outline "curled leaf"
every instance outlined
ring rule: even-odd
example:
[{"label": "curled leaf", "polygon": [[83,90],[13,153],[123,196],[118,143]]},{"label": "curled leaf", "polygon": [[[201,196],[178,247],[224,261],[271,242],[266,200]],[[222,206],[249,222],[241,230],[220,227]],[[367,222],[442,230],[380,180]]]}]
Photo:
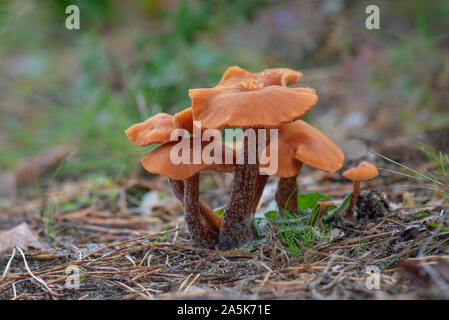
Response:
[{"label": "curled leaf", "polygon": [[38,234],[25,222],[9,230],[5,231],[0,231],[0,252],[7,252],[11,250],[16,246],[18,246],[21,248],[26,249],[30,247],[40,249],[44,249],[44,245],[40,242]]}]

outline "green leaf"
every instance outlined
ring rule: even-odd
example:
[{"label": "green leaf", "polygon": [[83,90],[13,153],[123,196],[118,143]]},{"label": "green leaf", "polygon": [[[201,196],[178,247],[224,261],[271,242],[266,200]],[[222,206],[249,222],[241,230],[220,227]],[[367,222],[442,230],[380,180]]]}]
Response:
[{"label": "green leaf", "polygon": [[219,209],[215,211],[214,212],[218,215],[222,217],[224,217],[224,214],[225,210],[226,209],[223,208]]},{"label": "green leaf", "polygon": [[323,200],[330,201],[331,199],[326,195],[319,193],[307,193],[305,194],[298,194],[298,207],[303,210],[307,209],[311,209],[314,208],[318,200]]},{"label": "green leaf", "polygon": [[273,210],[271,211],[269,211],[264,214],[267,219],[272,222],[276,220],[277,212],[278,211]]},{"label": "green leaf", "polygon": [[352,193],[353,192],[349,192],[345,197],[342,202],[335,210],[331,211],[331,208],[328,209],[330,209],[323,219],[324,221],[328,221],[331,218],[339,214],[348,208],[351,199]]}]

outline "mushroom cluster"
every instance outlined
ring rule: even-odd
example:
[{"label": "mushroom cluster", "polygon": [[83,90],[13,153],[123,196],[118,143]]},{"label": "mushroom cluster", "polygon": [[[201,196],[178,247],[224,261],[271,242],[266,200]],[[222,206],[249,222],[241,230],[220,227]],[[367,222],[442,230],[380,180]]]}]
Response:
[{"label": "mushroom cluster", "polygon": [[[252,238],[252,215],[256,209],[269,174],[280,177],[275,197],[279,208],[295,209],[297,205],[296,195],[296,180],[303,164],[328,172],[334,172],[342,167],[344,156],[340,149],[320,131],[300,119],[305,116],[319,100],[315,90],[311,88],[292,88],[288,86],[297,82],[303,76],[300,72],[285,68],[267,69],[258,73],[252,73],[236,66],[228,68],[217,85],[211,88],[189,89],[192,106],[172,116],[161,112],[143,122],[132,126],[125,131],[132,143],[141,146],[153,144],[161,144],[142,159],[142,165],[147,171],[167,176],[175,196],[183,203],[186,215],[186,223],[193,239],[202,246],[229,249],[239,247]],[[242,149],[237,151],[224,144],[221,140],[201,141],[201,149],[208,148],[210,144],[220,144],[213,146],[221,149],[223,161],[215,163],[206,163],[202,159],[191,164],[173,164],[169,155],[179,143],[191,143],[195,132],[211,129],[217,131],[217,136],[221,136],[221,129],[242,129],[243,133]],[[212,170],[220,172],[235,172],[231,194],[225,210],[223,219],[206,205],[199,200],[199,173],[203,170]],[[270,154],[271,145],[268,140],[262,143],[258,136],[262,133],[266,136],[268,129],[278,129],[278,146],[277,150],[278,168],[276,172],[267,172],[267,165],[259,162],[259,155],[263,152]],[[256,146],[251,148],[250,133],[255,133]],[[201,130],[195,130],[195,121],[199,121]],[[223,159],[234,159],[231,165]],[[191,158],[194,152],[191,148]]]},{"label": "mushroom cluster", "polygon": [[[125,131],[132,143],[139,146],[145,146],[155,144],[162,144],[141,159],[142,166],[149,172],[169,177],[169,184],[177,199],[184,204],[187,225],[193,239],[202,246],[211,248],[217,244],[218,232],[223,220],[210,208],[199,200],[199,173],[203,170],[211,170],[221,172],[232,172],[236,169],[234,164],[212,164],[207,164],[203,161],[175,164],[171,161],[170,154],[173,148],[179,143],[189,142],[189,157],[193,158],[193,138],[185,134],[184,130],[193,133],[193,123],[186,122],[175,128],[173,115],[159,113],[140,123],[133,125]],[[222,157],[230,156],[235,157],[234,152],[219,141],[214,140],[210,142],[204,142],[199,146],[203,149],[211,144],[218,144],[222,151]],[[173,136],[179,138],[175,141],[170,141]]]}]

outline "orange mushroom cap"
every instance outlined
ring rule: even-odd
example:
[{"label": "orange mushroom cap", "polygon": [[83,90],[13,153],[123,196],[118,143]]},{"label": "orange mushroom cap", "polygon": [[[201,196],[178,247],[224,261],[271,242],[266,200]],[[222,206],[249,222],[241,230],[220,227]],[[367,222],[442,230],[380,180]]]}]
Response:
[{"label": "orange mushroom cap", "polygon": [[267,69],[258,73],[251,73],[237,66],[231,66],[226,70],[217,86],[213,88],[191,89],[188,93],[192,100],[192,108],[195,120],[202,121],[202,127],[221,129],[225,128],[276,127],[283,123],[291,122],[302,117],[316,104],[318,97],[315,90],[310,88],[287,88],[286,86],[297,82],[302,76],[301,72],[286,68]]},{"label": "orange mushroom cap", "polygon": [[277,85],[287,86],[297,82],[302,76],[301,72],[286,68],[281,68],[265,69],[264,71],[257,73],[252,73],[238,66],[232,66],[227,68],[220,81],[217,86],[227,86],[236,84],[246,80],[252,79],[261,82],[266,86]]},{"label": "orange mushroom cap", "polygon": [[222,129],[226,128],[273,127],[277,127],[282,124],[293,121],[302,117],[317,103],[318,97],[315,90],[310,88],[290,88],[277,85],[265,86],[263,82],[255,81],[250,79],[231,86],[210,88],[194,89],[189,90],[189,95],[192,100],[192,108],[195,120],[201,121],[204,128],[211,128]]},{"label": "orange mushroom cap", "polygon": [[377,176],[378,176],[379,173],[377,168],[372,164],[366,161],[363,161],[356,167],[351,168],[343,172],[343,176],[348,179],[352,181],[362,181],[372,179]]},{"label": "orange mushroom cap", "polygon": [[[301,168],[299,164],[303,163],[314,168],[328,172],[334,172],[338,170],[342,167],[344,160],[344,154],[324,133],[305,122],[300,119],[290,123],[284,124],[279,127],[278,138],[278,170],[275,175],[279,177],[290,177],[298,174]],[[262,171],[265,166],[261,166]],[[267,147],[269,153],[269,144]]]},{"label": "orange mushroom cap", "polygon": [[[194,127],[193,121],[195,120],[193,115],[193,111],[191,107],[189,107],[175,114],[173,118],[173,124],[175,129],[184,129],[193,134],[195,125]],[[201,127],[201,131],[203,131],[206,129]]]},{"label": "orange mushroom cap", "polygon": [[173,118],[173,122],[174,128],[182,128],[188,130],[189,132],[193,132],[193,112],[191,107],[189,107],[175,114]]},{"label": "orange mushroom cap", "polygon": [[334,203],[333,201],[325,200],[319,200],[318,202],[317,200],[317,205],[322,207],[325,208],[329,207],[335,204]]},{"label": "orange mushroom cap", "polygon": [[165,113],[159,113],[155,115],[142,122],[135,124],[128,128],[125,132],[132,143],[139,146],[145,146],[153,144],[162,143],[170,140],[170,135],[174,129],[173,122],[173,116]]},{"label": "orange mushroom cap", "polygon": [[[300,171],[302,167],[302,163],[294,158],[295,150],[286,144],[280,143],[278,145],[278,167],[276,173],[270,172],[268,170],[269,164],[260,164],[259,170],[264,173],[277,176],[281,178],[284,178],[296,176]],[[267,151],[271,158],[270,147],[268,145]]]},{"label": "orange mushroom cap", "polygon": [[[211,143],[218,143],[222,149],[222,164],[207,164],[203,161],[203,157],[201,157],[201,163],[197,164],[193,164],[193,138],[188,138],[190,141],[190,163],[186,164],[183,163],[175,164],[171,161],[170,156],[171,149],[179,142],[175,141],[166,142],[149,153],[144,158],[140,159],[143,166],[149,172],[162,175],[172,179],[181,180],[185,179],[203,170],[211,170],[221,172],[231,172],[235,171],[235,152],[220,141],[201,141],[201,150],[202,150]],[[232,157],[232,164],[225,164],[226,157]]]}]

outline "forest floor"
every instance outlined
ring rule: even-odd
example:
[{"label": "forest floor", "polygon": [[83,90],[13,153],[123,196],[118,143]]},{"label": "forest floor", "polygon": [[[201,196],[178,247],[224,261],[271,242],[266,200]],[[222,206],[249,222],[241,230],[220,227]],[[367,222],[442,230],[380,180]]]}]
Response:
[{"label": "forest floor", "polygon": [[[352,224],[344,223],[338,215],[328,220],[327,224],[313,229],[307,224],[304,233],[295,238],[295,251],[286,243],[279,220],[264,214],[272,209],[276,179],[270,177],[255,219],[259,227],[257,239],[240,250],[223,251],[203,249],[192,243],[184,222],[182,206],[171,194],[163,177],[124,179],[117,184],[105,179],[88,180],[82,178],[69,181],[49,182],[40,197],[24,201],[18,197],[2,198],[2,206],[7,208],[0,217],[0,224],[11,232],[27,250],[9,247],[5,231],[0,234],[0,244],[5,252],[0,255],[0,299],[271,299],[396,299],[449,298],[448,204],[436,193],[431,193],[426,189],[414,189],[415,193],[407,192],[409,186],[418,186],[408,178],[391,172],[398,168],[377,159],[382,169],[379,178],[363,183],[358,219]],[[298,180],[301,194],[325,194],[338,204],[352,190],[351,184],[339,175],[307,170]],[[232,174],[206,173],[201,176],[202,199],[215,206],[223,205],[232,185]],[[21,223],[23,228],[13,228]]]},{"label": "forest floor", "polygon": [[[0,84],[2,92],[0,119],[0,299],[402,299],[449,299],[449,159],[444,157],[449,151],[449,63],[446,4],[435,1],[430,6],[415,0],[416,9],[407,2],[382,2],[382,30],[366,30],[364,2],[338,1],[288,1],[272,7],[252,9],[244,20],[241,7],[207,7],[212,2],[200,1],[191,9],[180,4],[158,18],[142,9],[121,2],[97,2],[106,6],[117,3],[118,22],[102,15],[109,10],[91,8],[91,30],[87,19],[80,31],[71,33],[62,27],[65,15],[62,1],[48,8],[43,2],[13,1],[1,49]],[[185,225],[182,204],[170,193],[166,179],[143,173],[138,160],[148,149],[133,147],[124,133],[125,128],[160,111],[174,113],[190,105],[187,89],[215,86],[227,66],[239,65],[255,72],[271,67],[290,67],[305,73],[298,86],[316,88],[320,100],[304,119],[330,137],[346,156],[344,167],[337,173],[330,174],[304,168],[298,179],[299,198],[309,203],[287,222],[273,215],[276,179],[270,177],[254,220],[257,238],[242,249],[223,252],[201,248],[193,243]],[[340,173],[366,159],[379,167],[379,177],[362,183],[357,218],[352,224],[342,218],[343,211],[314,228],[308,221],[319,196],[343,205],[352,189],[351,182],[342,177]],[[232,185],[233,175],[204,172],[201,176],[201,199],[212,208],[225,207]],[[369,152],[373,150],[430,177],[426,179]],[[422,154],[416,140],[443,153]],[[243,7],[260,2],[234,1]],[[163,4],[177,1],[150,1]],[[20,247],[11,246],[12,238]]]}]

